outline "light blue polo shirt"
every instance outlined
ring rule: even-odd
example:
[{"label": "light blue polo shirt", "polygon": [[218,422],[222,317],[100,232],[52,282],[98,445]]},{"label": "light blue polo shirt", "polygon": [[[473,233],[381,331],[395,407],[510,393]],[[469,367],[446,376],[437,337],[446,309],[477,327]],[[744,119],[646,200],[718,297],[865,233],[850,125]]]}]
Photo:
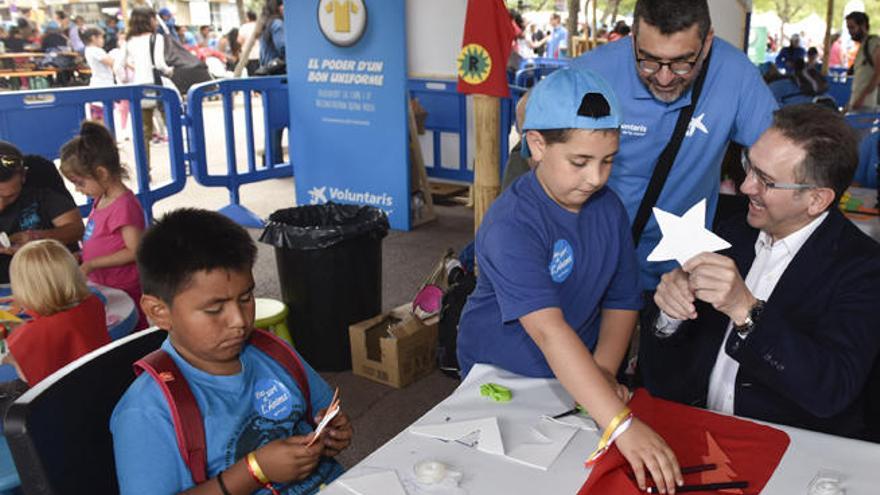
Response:
[{"label": "light blue polo shirt", "polygon": [[[757,70],[740,50],[716,37],[713,44],[710,66],[700,99],[689,128],[657,204],[659,208],[680,215],[703,198],[707,199],[707,227],[711,226],[717,204],[720,180],[720,166],[729,141],[751,146],[772,123],[772,113],[777,107],[776,101]],[[580,56],[571,63],[575,67],[592,69],[604,77],[615,90],[622,109],[623,119],[620,150],[615,160],[608,184],[621,199],[632,223],[645,192],[660,153],[671,138],[680,110],[691,103],[691,89],[676,101],[668,104],[655,99],[637,76],[631,36],[626,37]],[[641,272],[642,288],[653,291],[659,281],[659,276],[677,267],[676,262],[648,263],[646,258],[660,240],[660,231],[652,215],[642,235],[637,251]]]},{"label": "light blue polo shirt", "polygon": [[552,58],[561,58],[562,54],[559,53],[561,46],[567,43],[568,34],[567,30],[563,25],[559,25],[552,31],[550,39],[547,44],[547,57]]}]

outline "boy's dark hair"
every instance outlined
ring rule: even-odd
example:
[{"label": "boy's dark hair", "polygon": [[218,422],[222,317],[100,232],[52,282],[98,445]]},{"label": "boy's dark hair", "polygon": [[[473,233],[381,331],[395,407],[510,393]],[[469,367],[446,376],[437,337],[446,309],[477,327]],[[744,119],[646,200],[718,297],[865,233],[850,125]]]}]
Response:
[{"label": "boy's dark hair", "polygon": [[104,34],[104,31],[100,28],[95,26],[91,26],[93,27],[86,28],[83,32],[81,37],[83,42],[87,43],[91,43],[93,39]]},{"label": "boy's dark hair", "polygon": [[633,31],[638,34],[639,23],[640,19],[659,29],[663,35],[671,35],[688,29],[696,23],[699,27],[699,35],[701,39],[705,38],[711,26],[711,19],[707,0],[638,0],[635,7],[633,26]]},{"label": "boy's dark hair", "polygon": [[771,127],[779,131],[788,139],[805,150],[805,159],[795,170],[795,176],[799,182],[811,183],[834,190],[836,197],[831,207],[835,206],[840,197],[851,183],[859,161],[859,143],[858,136],[839,112],[814,104],[802,104],[786,106],[775,112]]},{"label": "boy's dark hair", "polygon": [[870,30],[869,18],[865,12],[855,11],[848,14],[845,19],[853,21],[857,25],[864,26],[866,31]]},{"label": "boy's dark hair", "polygon": [[98,122],[86,120],[81,124],[80,133],[63,145],[60,151],[61,169],[64,174],[72,174],[82,177],[98,178],[96,167],[101,166],[114,178],[128,178],[128,172],[121,164],[119,154],[114,137],[104,125]]},{"label": "boy's dark hair", "polygon": [[64,11],[58,10],[60,11],[56,11],[55,14],[58,19],[59,20],[63,20],[67,18],[68,17],[66,13]]},{"label": "boy's dark hair", "polygon": [[185,208],[168,213],[147,230],[138,247],[136,257],[144,294],[156,296],[170,306],[177,294],[186,288],[197,272],[219,269],[223,270],[248,271],[252,270],[256,257],[257,248],[249,234],[240,226],[221,214],[203,209]]},{"label": "boy's dark hair", "polygon": [[257,20],[257,14],[252,10],[248,10],[246,14],[247,19],[252,22]]}]

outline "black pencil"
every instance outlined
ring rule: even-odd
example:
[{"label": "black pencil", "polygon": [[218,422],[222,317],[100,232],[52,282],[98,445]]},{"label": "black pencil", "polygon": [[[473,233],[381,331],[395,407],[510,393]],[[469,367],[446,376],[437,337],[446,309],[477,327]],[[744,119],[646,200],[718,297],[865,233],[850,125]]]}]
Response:
[{"label": "black pencil", "polygon": [[[748,481],[732,481],[730,482],[725,482],[704,484],[684,485],[675,488],[676,493],[710,491],[738,488],[748,488]],[[647,493],[660,493],[656,487],[648,487],[646,490]]]}]

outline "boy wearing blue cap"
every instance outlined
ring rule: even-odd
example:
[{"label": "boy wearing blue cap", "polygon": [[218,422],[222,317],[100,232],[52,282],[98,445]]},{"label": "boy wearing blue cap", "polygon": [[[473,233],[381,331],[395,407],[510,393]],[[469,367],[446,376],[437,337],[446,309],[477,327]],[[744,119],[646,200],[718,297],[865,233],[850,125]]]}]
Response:
[{"label": "boy wearing blue cap", "polygon": [[[662,493],[674,493],[676,484],[681,484],[681,476],[674,453],[658,435],[632,415],[624,403],[629,393],[613,379],[626,351],[642,304],[638,270],[626,212],[617,196],[606,185],[619,142],[620,108],[612,89],[596,73],[586,70],[558,69],[532,89],[526,108],[524,151],[538,163],[536,169],[518,179],[490,207],[476,236],[476,256],[480,272],[476,288],[463,310],[458,333],[458,358],[464,376],[476,362],[491,364],[525,376],[558,378],[566,389],[607,432],[603,437],[614,439],[634,470],[639,486],[644,488],[646,467]],[[590,459],[594,460],[613,439],[606,441]]]}]

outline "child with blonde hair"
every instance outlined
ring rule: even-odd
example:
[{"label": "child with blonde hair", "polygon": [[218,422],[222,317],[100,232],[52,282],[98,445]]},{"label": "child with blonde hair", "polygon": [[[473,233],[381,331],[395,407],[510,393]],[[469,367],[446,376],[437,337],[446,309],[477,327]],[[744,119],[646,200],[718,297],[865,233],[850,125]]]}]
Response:
[{"label": "child with blonde hair", "polygon": [[[135,252],[145,227],[144,211],[133,193],[123,182],[128,173],[121,164],[114,137],[103,124],[87,120],[81,124],[80,133],[62,146],[60,153],[62,174],[75,186],[77,191],[90,197],[94,202],[83,237],[81,271],[94,283],[120,289],[126,292],[138,307],[141,296],[140,279],[135,261]],[[146,320],[141,311],[136,329],[146,328]]]},{"label": "child with blonde hair", "polygon": [[30,242],[21,247],[13,257],[10,266],[10,279],[13,298],[33,319],[16,328],[7,339],[8,353],[3,362],[15,365],[21,379],[32,387],[61,367],[110,341],[106,323],[104,306],[97,296],[90,292],[73,256],[65,246],[56,240],[45,239]]}]

